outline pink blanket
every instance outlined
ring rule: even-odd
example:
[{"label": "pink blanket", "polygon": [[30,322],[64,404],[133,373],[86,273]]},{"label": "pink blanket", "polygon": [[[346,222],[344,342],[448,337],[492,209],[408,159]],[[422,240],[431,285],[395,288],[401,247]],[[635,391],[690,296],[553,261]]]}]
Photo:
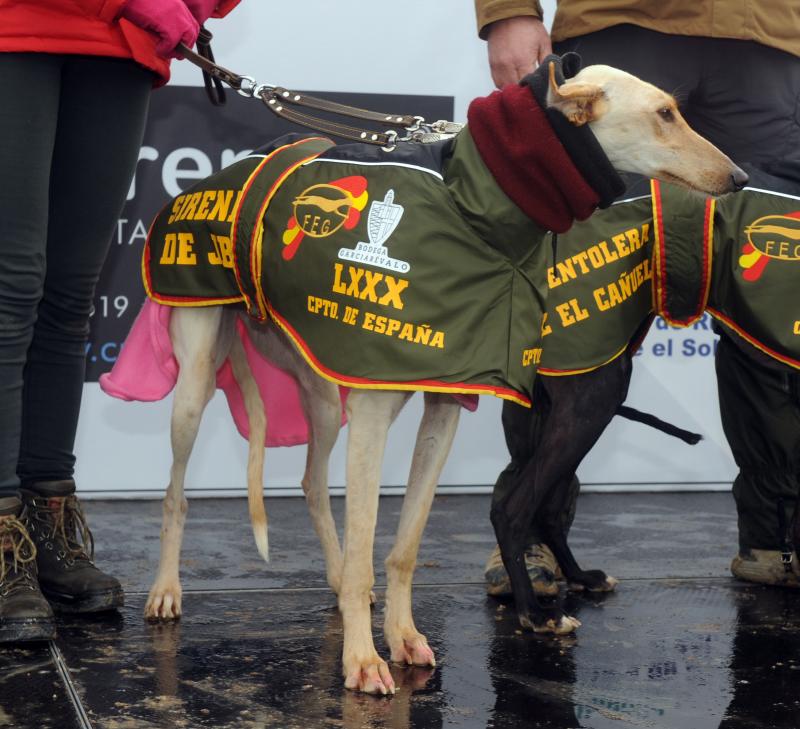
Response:
[{"label": "pink blanket", "polygon": [[[172,307],[161,305],[147,299],[141,309],[110,373],[100,375],[100,387],[106,393],[121,400],[150,402],[163,399],[171,392],[177,382],[178,364],[174,356],[168,330]],[[269,447],[298,445],[308,442],[308,427],[302,408],[296,380],[263,357],[254,347],[243,323],[237,320],[237,331],[242,341],[265,407],[268,427],[265,445]],[[215,385],[225,393],[236,428],[244,438],[248,439],[249,427],[242,394],[232,372],[230,363],[227,359],[217,373]],[[467,410],[477,410],[478,398],[473,395],[454,395]],[[344,404],[348,388],[340,387],[342,402],[342,422],[345,423]]]}]

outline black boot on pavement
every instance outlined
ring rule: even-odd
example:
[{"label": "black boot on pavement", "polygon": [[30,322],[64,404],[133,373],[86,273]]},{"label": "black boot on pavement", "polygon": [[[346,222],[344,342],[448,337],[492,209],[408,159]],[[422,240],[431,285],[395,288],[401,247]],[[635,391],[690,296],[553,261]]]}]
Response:
[{"label": "black boot on pavement", "polygon": [[28,529],[36,545],[39,582],[42,592],[57,612],[72,613],[93,613],[120,608],[124,603],[123,590],[118,580],[98,569],[93,563],[94,543],[79,501],[75,493],[75,482],[71,479],[28,484],[20,492],[28,511]]},{"label": "black boot on pavement", "polygon": [[52,609],[40,590],[37,577],[36,548],[27,529],[27,515],[19,498],[14,496],[0,498],[0,643],[10,643],[30,641],[43,641],[55,639],[56,627]]}]

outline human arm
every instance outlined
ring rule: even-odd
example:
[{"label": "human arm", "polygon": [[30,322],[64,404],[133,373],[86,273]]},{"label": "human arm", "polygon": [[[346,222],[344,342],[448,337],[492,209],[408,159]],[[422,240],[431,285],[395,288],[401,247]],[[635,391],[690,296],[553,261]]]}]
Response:
[{"label": "human arm", "polygon": [[550,37],[542,21],[543,15],[541,6],[537,0],[475,0],[476,17],[480,36],[488,41],[488,51],[490,68],[493,80],[498,87],[511,83],[515,83],[535,69],[536,65],[552,52]]},{"label": "human arm", "polygon": [[235,6],[239,4],[240,0],[184,0],[187,7],[197,21],[201,25],[209,18],[221,18],[227,15]]},{"label": "human arm", "polygon": [[123,7],[127,0],[76,0],[76,4],[82,9],[85,14],[91,17],[96,17],[107,22],[111,22],[119,16]]},{"label": "human arm", "polygon": [[175,48],[180,43],[192,48],[199,33],[199,24],[183,0],[128,0],[121,8],[121,17],[157,36],[156,54],[166,58],[175,57]]}]

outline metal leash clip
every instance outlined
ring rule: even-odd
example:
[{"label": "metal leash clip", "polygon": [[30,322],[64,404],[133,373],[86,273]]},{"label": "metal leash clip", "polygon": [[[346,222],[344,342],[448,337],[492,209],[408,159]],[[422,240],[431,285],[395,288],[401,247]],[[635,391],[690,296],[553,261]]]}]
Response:
[{"label": "metal leash clip", "polygon": [[426,124],[423,119],[415,130],[409,129],[411,133],[403,140],[416,143],[427,144],[433,143],[452,138],[462,130],[464,125],[459,123],[443,120],[439,120],[430,124]]},{"label": "metal leash clip", "polygon": [[250,76],[240,76],[238,79],[238,88],[235,89],[237,93],[247,98],[253,98],[258,90],[262,88],[265,84],[258,84],[254,78]]},{"label": "metal leash clip", "polygon": [[464,128],[465,124],[444,120],[438,120],[430,125],[431,129],[436,133],[448,136],[454,136],[460,132]]}]

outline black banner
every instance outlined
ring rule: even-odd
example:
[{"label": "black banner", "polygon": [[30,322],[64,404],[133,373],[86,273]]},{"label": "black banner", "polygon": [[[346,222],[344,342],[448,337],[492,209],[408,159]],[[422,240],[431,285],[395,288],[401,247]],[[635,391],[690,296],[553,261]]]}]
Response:
[{"label": "black banner", "polygon": [[[145,297],[140,268],[142,251],[149,224],[163,205],[199,180],[221,169],[282,134],[304,130],[273,115],[258,102],[228,91],[228,103],[222,107],[211,107],[201,87],[166,87],[153,93],[148,121],[136,171],[124,209],[112,238],[108,258],[96,292],[90,337],[87,346],[87,381],[96,382],[100,374],[110,370]],[[319,92],[307,92],[337,102],[388,113],[420,115],[429,121],[452,118],[454,106],[453,97]]]}]

